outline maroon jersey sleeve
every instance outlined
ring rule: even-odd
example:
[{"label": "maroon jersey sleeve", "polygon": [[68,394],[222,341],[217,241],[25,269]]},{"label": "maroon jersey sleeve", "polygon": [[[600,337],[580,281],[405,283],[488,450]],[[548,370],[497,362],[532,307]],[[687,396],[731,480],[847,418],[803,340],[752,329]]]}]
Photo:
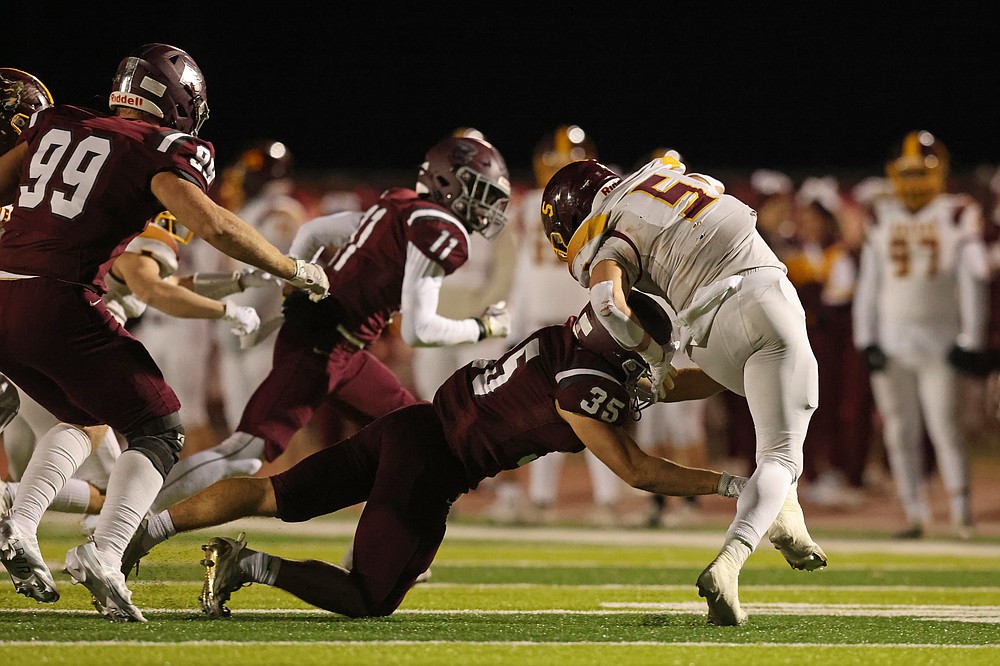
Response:
[{"label": "maroon jersey sleeve", "polygon": [[448,276],[467,261],[469,253],[469,233],[455,216],[440,207],[427,205],[416,208],[408,220],[407,240],[443,269]]},{"label": "maroon jersey sleeve", "polygon": [[588,360],[580,357],[591,355],[581,352],[576,355],[573,366],[556,375],[557,387],[554,396],[563,410],[599,420],[615,426],[623,426],[627,422],[630,400],[626,390],[620,381],[602,369],[595,367],[594,359]]}]

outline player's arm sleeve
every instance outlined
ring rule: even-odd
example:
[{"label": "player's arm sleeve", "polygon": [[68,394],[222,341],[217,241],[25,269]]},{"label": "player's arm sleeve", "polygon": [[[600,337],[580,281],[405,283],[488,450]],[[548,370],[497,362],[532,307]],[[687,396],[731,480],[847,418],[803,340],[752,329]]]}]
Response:
[{"label": "player's arm sleeve", "polygon": [[440,316],[437,312],[441,287],[446,271],[413,244],[408,244],[401,297],[401,335],[406,343],[415,347],[432,347],[475,342],[479,340],[480,329],[476,319],[455,320]]},{"label": "player's arm sleeve", "polygon": [[314,260],[316,254],[324,248],[335,249],[345,245],[360,223],[364,213],[353,211],[345,211],[315,218],[304,223],[300,226],[291,244],[289,254],[295,258],[310,261]]},{"label": "player's arm sleeve", "polygon": [[879,269],[876,249],[867,241],[861,250],[857,282],[853,305],[853,332],[854,346],[858,349],[864,349],[872,345],[878,344],[877,304],[879,285]]},{"label": "player's arm sleeve", "polygon": [[957,274],[960,320],[960,332],[955,343],[964,350],[979,351],[985,348],[988,328],[989,310],[989,265],[986,248],[983,242],[977,239],[965,242],[960,247],[957,265]]}]

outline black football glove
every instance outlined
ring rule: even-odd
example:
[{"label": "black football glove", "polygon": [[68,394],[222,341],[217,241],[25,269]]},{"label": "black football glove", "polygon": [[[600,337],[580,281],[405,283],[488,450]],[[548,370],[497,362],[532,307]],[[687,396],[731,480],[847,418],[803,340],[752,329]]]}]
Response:
[{"label": "black football glove", "polygon": [[947,358],[949,363],[957,370],[962,373],[974,376],[982,377],[990,375],[991,370],[991,365],[988,361],[986,353],[974,351],[966,350],[956,345],[949,350]]},{"label": "black football glove", "polygon": [[868,367],[869,372],[876,372],[883,371],[887,365],[888,360],[883,350],[877,345],[870,345],[862,350],[862,354]]}]

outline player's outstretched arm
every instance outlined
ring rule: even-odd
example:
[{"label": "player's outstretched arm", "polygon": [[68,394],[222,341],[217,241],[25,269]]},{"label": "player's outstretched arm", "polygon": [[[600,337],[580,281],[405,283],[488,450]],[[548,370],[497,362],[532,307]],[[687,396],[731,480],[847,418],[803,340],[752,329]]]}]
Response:
[{"label": "player's outstretched arm", "polygon": [[723,494],[732,486],[730,475],[710,470],[686,467],[667,460],[644,453],[624,429],[595,419],[564,410],[557,404],[557,411],[589,450],[610,469],[632,487],[658,494],[672,496]]},{"label": "player's outstretched arm", "polygon": [[320,266],[286,256],[251,226],[234,214],[212,201],[200,188],[170,172],[161,172],[152,178],[151,187],[154,195],[178,220],[207,242],[234,259],[249,264],[288,281],[295,287],[306,289],[315,301],[326,296],[329,287],[327,277]]},{"label": "player's outstretched arm", "polygon": [[171,316],[182,318],[223,319],[230,323],[235,334],[248,334],[260,327],[259,317],[253,308],[219,301],[202,296],[187,288],[180,286],[177,280],[171,277],[161,279],[159,263],[152,257],[132,252],[125,252],[116,259],[113,269],[135,295],[146,304]]}]

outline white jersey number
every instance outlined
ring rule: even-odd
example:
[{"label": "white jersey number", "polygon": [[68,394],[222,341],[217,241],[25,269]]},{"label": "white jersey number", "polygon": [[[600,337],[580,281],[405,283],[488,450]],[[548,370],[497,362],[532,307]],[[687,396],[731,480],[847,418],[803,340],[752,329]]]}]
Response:
[{"label": "white jersey number", "polygon": [[[108,139],[91,135],[79,142],[64,165],[63,159],[72,143],[72,135],[68,131],[54,128],[49,130],[41,139],[38,148],[34,153],[29,164],[28,174],[33,183],[20,187],[18,205],[23,208],[32,209],[43,203],[48,193],[50,209],[52,213],[71,220],[82,212],[99,174],[110,154],[112,144]],[[47,191],[50,181],[58,170],[63,183],[68,186],[65,191],[52,186],[50,195]]]}]

